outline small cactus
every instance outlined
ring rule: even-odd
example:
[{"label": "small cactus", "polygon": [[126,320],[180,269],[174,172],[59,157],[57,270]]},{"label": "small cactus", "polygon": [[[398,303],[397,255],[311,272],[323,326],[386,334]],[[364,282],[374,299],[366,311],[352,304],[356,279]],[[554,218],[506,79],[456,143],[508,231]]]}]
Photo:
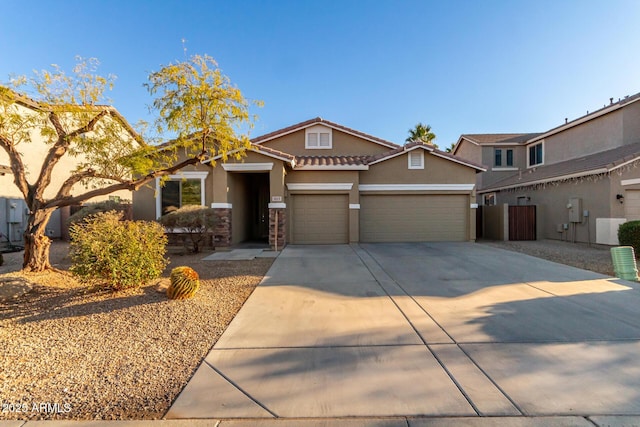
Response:
[{"label": "small cactus", "polygon": [[189,267],[181,266],[182,267],[177,267],[172,270],[170,276],[170,284],[167,290],[167,296],[171,299],[185,299],[193,297],[199,287],[199,277],[196,271]]}]

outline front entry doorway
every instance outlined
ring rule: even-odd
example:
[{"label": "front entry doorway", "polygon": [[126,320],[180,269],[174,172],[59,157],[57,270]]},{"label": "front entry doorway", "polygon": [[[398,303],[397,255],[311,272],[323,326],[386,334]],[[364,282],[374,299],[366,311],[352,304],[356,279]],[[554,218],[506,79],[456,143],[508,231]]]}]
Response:
[{"label": "front entry doorway", "polygon": [[269,234],[269,213],[268,206],[270,193],[269,182],[269,173],[248,173],[244,175],[246,187],[247,206],[245,222],[246,225],[245,234],[247,241],[263,242],[268,242]]}]

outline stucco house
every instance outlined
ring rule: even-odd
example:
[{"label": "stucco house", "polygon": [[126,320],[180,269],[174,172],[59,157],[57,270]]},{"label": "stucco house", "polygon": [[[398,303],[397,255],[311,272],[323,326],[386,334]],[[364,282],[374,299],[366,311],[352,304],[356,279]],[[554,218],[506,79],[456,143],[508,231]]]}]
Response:
[{"label": "stucco house", "polygon": [[478,174],[477,196],[479,205],[536,205],[538,209],[538,234],[541,238],[574,240],[580,242],[592,242],[617,245],[617,229],[624,221],[640,219],[640,103],[640,93],[614,102],[613,98],[602,108],[542,133],[500,134],[462,134],[452,152],[457,156],[489,166],[486,171]]},{"label": "stucco house", "polygon": [[216,246],[234,245],[246,241],[265,241],[273,247],[288,244],[337,244],[355,242],[454,241],[473,241],[475,237],[475,199],[476,173],[486,170],[480,165],[420,143],[412,143],[402,146],[320,118],[316,118],[251,139],[251,146],[241,160],[230,159],[221,164],[220,155],[174,174],[163,187],[157,180],[155,188],[144,188],[134,194],[134,218],[156,219],[169,209],[187,204],[200,204],[215,208],[219,219],[216,231]]},{"label": "stucco house", "polygon": [[[5,150],[0,148],[0,231],[13,241],[20,242],[27,220],[28,211],[22,194],[14,182],[14,177],[10,165],[9,157]],[[29,135],[30,141],[19,143],[17,147],[22,156],[28,182],[33,183],[38,177],[43,161],[51,147],[38,130],[32,130]],[[60,159],[51,177],[51,182],[44,194],[45,197],[54,197],[62,184],[84,159],[81,155],[71,155],[67,154]],[[66,228],[66,221],[70,213],[70,206],[55,210],[46,227],[46,235],[52,238],[58,238],[62,237]],[[100,111],[100,109],[108,110],[110,114],[102,120],[115,120],[117,126],[121,127],[123,137],[136,139],[138,136],[126,120],[113,106],[90,106],[92,110]],[[46,111],[46,105],[42,105],[26,97],[19,96],[13,107],[21,114],[32,114],[39,111]],[[119,191],[109,195],[93,198],[88,202],[94,202],[116,197],[117,198],[131,200],[132,196],[131,191]],[[72,195],[81,194],[87,190],[79,183],[73,187]]]}]

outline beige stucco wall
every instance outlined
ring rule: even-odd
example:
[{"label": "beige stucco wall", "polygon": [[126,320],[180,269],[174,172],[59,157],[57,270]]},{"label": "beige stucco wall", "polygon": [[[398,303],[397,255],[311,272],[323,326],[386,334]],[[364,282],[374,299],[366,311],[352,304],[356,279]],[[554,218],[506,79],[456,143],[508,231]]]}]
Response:
[{"label": "beige stucco wall", "polygon": [[[243,157],[239,160],[231,158],[224,162],[228,164],[267,163],[273,164],[269,172],[270,190],[270,197],[285,197],[285,177],[287,173],[287,168],[284,161],[258,152],[247,151]],[[233,196],[228,183],[229,178],[227,173],[222,165],[222,161],[220,160],[215,164],[212,176],[212,200],[216,203],[232,203]]]},{"label": "beige stucco wall", "polygon": [[479,226],[483,226],[483,235],[485,239],[499,240],[501,241],[508,240],[508,224],[507,220],[508,214],[508,204],[499,204],[492,206],[483,206],[483,225],[477,225]]},{"label": "beige stucco wall", "polygon": [[291,154],[299,156],[308,155],[308,156],[331,155],[364,155],[380,153],[393,149],[388,147],[356,137],[352,135],[333,129],[327,128],[332,130],[332,149],[305,149],[305,130],[303,129],[276,139],[268,141],[263,143],[265,146]]},{"label": "beige stucco wall", "polygon": [[544,164],[551,164],[585,156],[623,145],[623,109],[621,109],[594,119],[551,136],[544,138]]},{"label": "beige stucco wall", "polygon": [[640,101],[637,101],[623,109],[623,136],[624,144],[640,143]]},{"label": "beige stucco wall", "polygon": [[585,181],[581,183],[569,182],[560,183],[556,185],[548,185],[542,189],[531,189],[512,191],[504,191],[496,193],[496,203],[516,205],[518,196],[531,197],[527,204],[534,204],[541,207],[540,220],[538,224],[538,235],[545,239],[561,239],[573,238],[568,233],[560,234],[557,230],[557,224],[569,223],[569,212],[566,206],[571,198],[582,198],[582,210],[589,210],[589,216],[576,226],[576,241],[581,242],[595,242],[596,218],[605,218],[620,217],[618,212],[612,212],[612,208],[610,188],[611,184],[610,179],[618,179],[606,177],[596,181]]},{"label": "beige stucco wall", "polygon": [[482,151],[482,147],[474,144],[464,139],[459,145],[455,153],[458,156],[465,159],[479,164],[483,164]]},{"label": "beige stucco wall", "polygon": [[424,150],[424,169],[408,169],[408,152],[396,157],[370,166],[368,171],[361,171],[360,180],[361,184],[476,184],[476,178],[475,169],[435,156]]}]

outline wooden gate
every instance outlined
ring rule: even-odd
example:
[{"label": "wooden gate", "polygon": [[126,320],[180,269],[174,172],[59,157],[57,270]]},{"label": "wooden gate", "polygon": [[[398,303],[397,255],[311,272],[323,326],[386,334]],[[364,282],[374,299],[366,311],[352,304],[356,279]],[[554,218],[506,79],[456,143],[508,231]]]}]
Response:
[{"label": "wooden gate", "polygon": [[527,206],[509,206],[509,240],[536,240],[536,205],[529,205]]}]

